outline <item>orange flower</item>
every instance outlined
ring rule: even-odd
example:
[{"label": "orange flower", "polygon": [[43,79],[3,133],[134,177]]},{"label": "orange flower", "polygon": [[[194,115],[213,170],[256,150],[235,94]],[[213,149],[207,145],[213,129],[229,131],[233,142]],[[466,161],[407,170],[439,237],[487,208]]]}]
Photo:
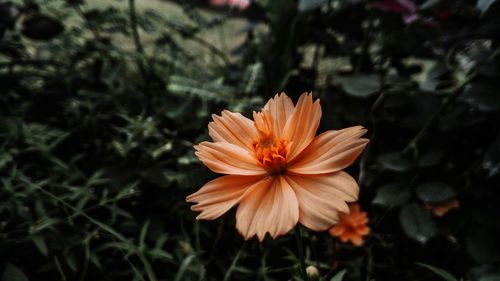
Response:
[{"label": "orange flower", "polygon": [[267,232],[274,238],[287,233],[299,222],[310,229],[318,231],[326,230],[338,221],[338,212],[348,212],[347,202],[357,201],[359,189],[357,182],[349,175],[341,170],[351,164],[361,153],[369,141],[361,137],[366,131],[362,126],[356,126],[337,131],[328,131],[315,137],[321,119],[321,108],[318,100],[313,102],[312,94],[303,93],[295,107],[292,101],[286,94],[282,93],[269,100],[261,112],[253,112],[254,122],[239,113],[223,111],[221,116],[213,115],[213,120],[208,127],[213,142],[203,142],[195,147],[197,156],[208,168],[217,173],[228,174],[209,182],[195,193],[187,196],[186,201],[198,203],[190,208],[195,211],[201,211],[197,219],[213,220],[224,214],[234,206],[238,205],[236,216],[236,228],[247,240],[256,235],[262,242]]},{"label": "orange flower", "polygon": [[370,231],[370,229],[367,225],[368,221],[367,213],[362,211],[361,210],[359,204],[355,203],[349,205],[350,213],[340,213],[340,222],[336,225],[329,229],[329,233],[333,236],[339,237],[342,242],[345,243],[349,241],[353,244],[360,247],[363,243],[363,236],[367,235]]},{"label": "orange flower", "polygon": [[440,217],[444,216],[447,212],[460,206],[459,201],[455,198],[453,198],[445,202],[436,204],[429,204],[431,203],[425,204],[426,208],[431,209],[434,215],[438,217]]}]

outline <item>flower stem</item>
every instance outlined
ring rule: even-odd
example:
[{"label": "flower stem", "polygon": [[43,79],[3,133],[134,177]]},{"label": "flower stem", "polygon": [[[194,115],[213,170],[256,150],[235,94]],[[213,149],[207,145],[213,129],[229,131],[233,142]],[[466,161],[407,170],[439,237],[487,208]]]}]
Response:
[{"label": "flower stem", "polygon": [[296,238],[297,242],[298,251],[300,262],[300,269],[303,281],[309,281],[309,279],[307,275],[306,268],[304,252],[304,248],[302,238],[300,226],[297,226],[295,233]]},{"label": "flower stem", "polygon": [[223,280],[226,281],[230,280],[230,277],[232,273],[236,267],[237,263],[244,252],[244,251],[246,244],[246,240],[242,245],[241,247],[234,258],[228,270],[227,270]]}]

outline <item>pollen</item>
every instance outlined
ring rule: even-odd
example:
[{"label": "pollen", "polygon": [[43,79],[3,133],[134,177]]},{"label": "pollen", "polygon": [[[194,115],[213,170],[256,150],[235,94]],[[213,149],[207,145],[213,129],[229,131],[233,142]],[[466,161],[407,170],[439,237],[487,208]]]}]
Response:
[{"label": "pollen", "polygon": [[271,138],[263,138],[253,144],[254,150],[255,155],[257,159],[262,166],[270,175],[281,174],[285,172],[287,167],[286,157],[287,153],[287,142],[284,140],[274,140]]}]

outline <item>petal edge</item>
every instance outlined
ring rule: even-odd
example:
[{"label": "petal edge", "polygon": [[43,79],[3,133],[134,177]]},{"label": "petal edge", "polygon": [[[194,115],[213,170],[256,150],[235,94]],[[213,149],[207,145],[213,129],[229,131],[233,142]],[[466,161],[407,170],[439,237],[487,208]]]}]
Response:
[{"label": "petal edge", "polygon": [[207,183],[196,192],[187,196],[185,201],[197,203],[191,206],[191,210],[201,212],[196,219],[212,220],[221,216],[238,203],[246,190],[253,184],[262,178],[258,176],[247,176],[227,175],[215,179]]},{"label": "petal edge", "polygon": [[352,164],[363,151],[370,140],[360,137],[367,132],[362,126],[355,126],[336,131],[333,130],[325,132],[317,136],[311,143],[290,165],[289,171],[298,174],[320,174],[336,172],[341,170]]}]

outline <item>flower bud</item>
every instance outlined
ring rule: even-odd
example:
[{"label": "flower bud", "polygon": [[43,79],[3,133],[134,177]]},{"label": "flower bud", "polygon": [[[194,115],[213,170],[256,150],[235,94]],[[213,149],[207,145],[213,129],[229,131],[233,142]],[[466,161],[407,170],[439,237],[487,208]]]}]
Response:
[{"label": "flower bud", "polygon": [[311,265],[307,267],[306,270],[307,275],[310,281],[315,281],[319,280],[320,275],[318,270],[315,266]]}]

